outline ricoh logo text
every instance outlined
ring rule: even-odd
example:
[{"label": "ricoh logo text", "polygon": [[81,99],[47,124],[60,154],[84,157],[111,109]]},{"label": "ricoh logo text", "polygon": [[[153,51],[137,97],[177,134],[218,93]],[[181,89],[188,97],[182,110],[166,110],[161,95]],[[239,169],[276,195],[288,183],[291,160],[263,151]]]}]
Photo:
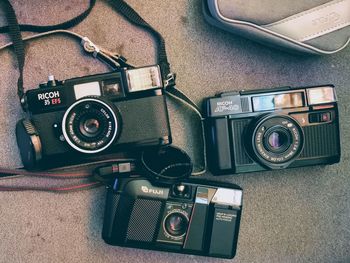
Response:
[{"label": "ricoh logo text", "polygon": [[214,112],[216,113],[220,113],[226,111],[237,111],[239,110],[239,106],[231,101],[221,101],[216,103],[216,107]]},{"label": "ricoh logo text", "polygon": [[38,94],[38,99],[39,101],[43,101],[44,105],[44,106],[57,105],[61,104],[60,92],[58,91],[53,91],[49,92],[43,93]]},{"label": "ricoh logo text", "polygon": [[59,98],[60,96],[60,95],[59,91],[54,91],[50,92],[42,93],[38,94],[38,99],[39,101],[44,100],[55,98]]},{"label": "ricoh logo text", "polygon": [[162,190],[158,190],[149,188],[146,186],[142,186],[141,188],[142,192],[147,193],[158,195],[163,195],[164,193],[164,191]]}]

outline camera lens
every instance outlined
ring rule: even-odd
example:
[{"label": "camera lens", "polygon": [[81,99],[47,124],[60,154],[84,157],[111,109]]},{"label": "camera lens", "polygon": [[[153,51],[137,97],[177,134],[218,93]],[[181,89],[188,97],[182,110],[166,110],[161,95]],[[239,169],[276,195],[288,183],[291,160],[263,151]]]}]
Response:
[{"label": "camera lens", "polygon": [[84,119],[80,121],[79,129],[82,134],[88,137],[93,137],[97,135],[102,129],[100,129],[100,125],[101,127],[99,120],[95,118],[84,118]]},{"label": "camera lens", "polygon": [[269,144],[272,148],[276,149],[280,148],[284,143],[285,145],[285,138],[284,134],[279,133],[277,132],[273,132],[269,137],[268,142],[269,140]]},{"label": "camera lens", "polygon": [[289,147],[291,143],[291,136],[288,131],[288,130],[278,127],[280,128],[270,128],[273,130],[269,132],[268,131],[266,136],[265,137],[265,142],[266,148],[270,150],[271,152],[275,152],[277,153],[282,152],[289,148]]},{"label": "camera lens", "polygon": [[111,105],[109,103],[97,98],[86,98],[77,101],[67,110],[63,118],[62,127],[63,134],[68,144],[76,150],[85,153],[96,153],[104,150],[112,144],[116,137],[119,130],[118,121],[115,108]]},{"label": "camera lens", "polygon": [[188,222],[188,218],[183,214],[179,212],[175,212],[170,214],[166,217],[164,225],[165,227],[166,232],[170,235],[175,237],[179,237],[184,236],[187,230]]},{"label": "camera lens", "polygon": [[303,130],[297,121],[287,115],[270,114],[261,116],[251,122],[246,131],[246,135],[250,138],[247,148],[249,155],[259,163],[271,169],[279,169],[288,167],[301,153],[304,145],[304,137]]}]

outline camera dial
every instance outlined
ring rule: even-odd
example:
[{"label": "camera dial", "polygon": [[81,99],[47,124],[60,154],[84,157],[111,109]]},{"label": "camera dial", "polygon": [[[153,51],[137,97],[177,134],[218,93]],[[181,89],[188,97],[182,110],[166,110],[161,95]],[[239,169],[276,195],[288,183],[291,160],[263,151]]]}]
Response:
[{"label": "camera dial", "polygon": [[77,151],[84,153],[98,153],[108,148],[116,138],[119,131],[119,124],[115,108],[107,102],[104,101],[99,98],[83,98],[72,104],[65,113],[62,122],[62,128],[63,134],[68,144]]},{"label": "camera dial", "polygon": [[270,115],[265,115],[259,118],[258,118],[249,125],[246,131],[249,141],[247,148],[250,152],[251,157],[263,165],[271,169],[279,169],[288,167],[302,152],[304,144],[304,133],[298,122],[288,115],[277,115],[274,114]]}]

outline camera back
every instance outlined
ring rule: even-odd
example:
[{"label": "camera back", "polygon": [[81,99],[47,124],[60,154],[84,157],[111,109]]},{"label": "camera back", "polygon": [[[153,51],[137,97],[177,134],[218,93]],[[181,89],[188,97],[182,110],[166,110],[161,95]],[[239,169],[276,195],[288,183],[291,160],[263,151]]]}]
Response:
[{"label": "camera back", "polygon": [[225,93],[205,100],[204,107],[206,118],[205,122],[207,139],[208,163],[211,170],[214,174],[231,174],[316,165],[337,163],[340,159],[340,143],[338,105],[334,86],[329,85],[303,88],[295,88],[287,87],[268,89]]},{"label": "camera back", "polygon": [[116,179],[114,186],[108,188],[102,236],[106,243],[113,245],[199,255],[224,258],[234,258],[236,251],[242,206],[242,189],[236,185],[193,179],[167,186],[152,183],[148,180],[141,177],[131,178]]}]

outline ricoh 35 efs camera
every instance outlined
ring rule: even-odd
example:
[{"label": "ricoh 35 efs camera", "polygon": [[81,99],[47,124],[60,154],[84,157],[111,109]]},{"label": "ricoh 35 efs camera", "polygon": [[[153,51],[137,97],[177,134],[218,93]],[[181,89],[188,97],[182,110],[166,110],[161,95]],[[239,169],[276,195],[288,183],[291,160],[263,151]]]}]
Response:
[{"label": "ricoh 35 efs camera", "polygon": [[36,89],[27,91],[23,102],[24,106],[30,114],[30,118],[19,121],[16,128],[17,142],[20,150],[22,161],[26,169],[40,168],[58,161],[62,161],[66,164],[74,160],[80,162],[92,156],[143,146],[149,146],[166,145],[171,143],[171,136],[167,108],[159,65],[141,68],[125,69],[109,73],[88,76],[61,81],[57,81],[51,76],[48,83],[42,84]]},{"label": "ricoh 35 efs camera", "polygon": [[136,178],[130,178],[116,179],[114,186],[108,188],[102,236],[106,243],[113,245],[173,252],[223,258],[231,258],[235,257],[242,207],[242,189],[235,185],[223,184],[215,182],[192,179],[179,183],[167,186],[157,185],[142,177]]},{"label": "ricoh 35 efs camera", "polygon": [[337,100],[334,85],[323,86],[300,88],[292,88],[288,87],[265,90],[243,91],[236,93],[224,93],[206,100],[204,105],[206,114],[206,132],[208,143],[209,166],[214,174],[220,174],[239,173],[313,165],[330,164],[340,162],[340,146],[339,123]]}]

